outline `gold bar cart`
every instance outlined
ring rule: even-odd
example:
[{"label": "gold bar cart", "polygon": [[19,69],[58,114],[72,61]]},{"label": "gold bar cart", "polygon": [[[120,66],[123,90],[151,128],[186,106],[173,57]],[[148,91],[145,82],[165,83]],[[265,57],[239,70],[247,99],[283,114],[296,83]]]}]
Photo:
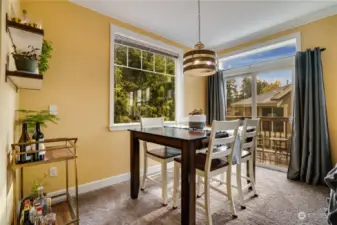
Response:
[{"label": "gold bar cart", "polygon": [[[64,214],[62,217],[62,222],[60,222],[58,213],[56,213],[57,219],[57,225],[79,224],[78,194],[78,184],[77,163],[77,159],[76,148],[77,138],[59,138],[55,139],[47,139],[43,141],[38,142],[22,143],[12,144],[12,169],[13,191],[13,203],[14,209],[13,211],[14,225],[20,225],[21,207],[23,199],[23,177],[23,169],[27,167],[37,166],[39,165],[64,161],[66,170],[66,186],[65,193],[58,194],[57,196],[51,196],[52,199],[63,197],[65,197],[65,207],[61,208],[68,214],[66,221],[64,221]],[[46,149],[34,151],[30,151],[29,153],[36,153],[44,151],[45,155],[43,160],[30,162],[20,163],[17,162],[17,158],[21,155],[27,153],[20,153],[20,146],[24,146],[37,144],[38,143],[43,143]],[[69,166],[68,164],[70,160],[74,160],[74,171],[75,183],[73,196],[69,193]],[[20,208],[19,215],[16,214],[18,209],[17,205],[18,201],[17,190],[18,186],[17,181],[17,170],[21,169],[20,182]]]}]

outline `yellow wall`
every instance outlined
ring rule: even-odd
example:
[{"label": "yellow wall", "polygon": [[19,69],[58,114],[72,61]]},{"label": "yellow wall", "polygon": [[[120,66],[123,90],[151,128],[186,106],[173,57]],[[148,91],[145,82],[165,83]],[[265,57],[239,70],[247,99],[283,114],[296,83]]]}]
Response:
[{"label": "yellow wall", "polygon": [[10,165],[10,160],[9,156],[10,146],[14,141],[14,130],[15,110],[18,104],[18,95],[17,95],[14,87],[9,83],[5,82],[5,72],[6,56],[9,51],[11,51],[11,44],[5,29],[5,14],[8,13],[11,15],[11,4],[17,15],[20,14],[19,9],[19,2],[14,0],[2,0],[0,3],[0,13],[1,17],[0,34],[0,224],[3,225],[10,224],[12,217],[13,196],[12,193],[11,171],[8,165]]},{"label": "yellow wall", "polygon": [[[68,2],[52,1],[48,2],[36,1],[22,1],[22,8],[26,9],[31,19],[38,21],[43,21],[45,32],[45,38],[52,41],[54,49],[53,57],[50,63],[50,69],[45,75],[42,91],[20,91],[20,108],[39,109],[46,107],[50,104],[55,104],[58,108],[58,114],[61,119],[59,125],[50,125],[44,132],[46,137],[78,137],[79,173],[79,183],[82,184],[129,172],[129,131],[108,132],[109,118],[109,81],[110,27],[111,23],[154,38],[175,46],[185,48],[180,45],[156,35],[89,10]],[[195,108],[205,108],[205,78],[185,78],[185,114]],[[58,164],[58,176],[51,178],[47,191],[53,191],[64,188],[64,169]],[[28,169],[25,173],[25,188],[26,192],[30,190],[31,176],[36,177],[49,169],[50,165]]]},{"label": "yellow wall", "polygon": [[237,50],[273,39],[289,34],[297,32],[301,32],[301,38],[302,50],[319,46],[320,47],[324,47],[328,50],[324,52],[322,57],[324,73],[324,81],[326,97],[328,119],[331,148],[333,163],[337,163],[337,139],[335,138],[337,135],[337,105],[335,101],[337,90],[336,86],[337,82],[337,65],[336,61],[337,55],[337,14],[305,25],[269,36],[225,50],[219,52],[218,54],[222,54]]}]

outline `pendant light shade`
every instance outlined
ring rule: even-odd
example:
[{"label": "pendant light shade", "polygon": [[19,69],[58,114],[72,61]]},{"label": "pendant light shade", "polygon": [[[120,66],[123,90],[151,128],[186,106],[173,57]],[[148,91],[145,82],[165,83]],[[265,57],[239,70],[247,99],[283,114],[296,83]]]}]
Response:
[{"label": "pendant light shade", "polygon": [[204,49],[204,45],[200,40],[200,32],[201,34],[200,27],[200,0],[198,0],[198,9],[199,35],[199,42],[195,45],[193,50],[189,51],[184,54],[184,64],[183,62],[184,69],[184,73],[185,75],[194,76],[210,76],[215,74],[216,72],[216,52],[212,50]]},{"label": "pendant light shade", "polygon": [[216,73],[216,54],[214,51],[201,48],[197,47],[198,43],[194,49],[184,54],[184,73],[185,75],[194,76],[208,76],[212,75]]}]

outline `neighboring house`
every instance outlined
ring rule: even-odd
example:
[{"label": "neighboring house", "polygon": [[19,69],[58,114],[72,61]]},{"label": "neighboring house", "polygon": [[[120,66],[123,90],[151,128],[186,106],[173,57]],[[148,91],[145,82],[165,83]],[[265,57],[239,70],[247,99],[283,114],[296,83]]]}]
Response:
[{"label": "neighboring house", "polygon": [[[292,89],[292,85],[290,84],[285,86],[276,88],[272,90],[258,95],[256,100],[257,104],[257,116],[261,118],[262,122],[263,120],[261,130],[268,131],[279,132],[283,132],[286,130],[290,131],[289,120],[287,119],[291,114],[292,110],[291,103],[292,95],[291,97]],[[227,106],[228,107],[227,114],[228,118],[233,117],[252,117],[252,98],[250,97],[245,99],[235,102]]]},{"label": "neighboring house", "polygon": [[[290,84],[285,86],[274,89],[268,92],[263,93],[258,95],[256,100],[257,104],[257,115],[259,116],[288,117],[291,113],[292,108],[291,107],[291,97],[292,85]],[[252,106],[252,99],[251,97],[243,99],[228,105],[228,112],[229,110],[228,116],[233,116],[240,117],[238,116],[248,117],[252,116],[251,112]]]}]

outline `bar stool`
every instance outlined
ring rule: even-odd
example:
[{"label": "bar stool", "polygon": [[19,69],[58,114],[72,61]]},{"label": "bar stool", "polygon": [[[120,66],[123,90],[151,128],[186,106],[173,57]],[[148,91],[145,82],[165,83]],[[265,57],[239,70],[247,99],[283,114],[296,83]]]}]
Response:
[{"label": "bar stool", "polygon": [[[144,191],[146,186],[147,178],[157,183],[159,183],[147,175],[148,167],[148,158],[149,158],[161,164],[161,173],[162,183],[161,181],[162,189],[162,203],[165,207],[168,201],[167,192],[167,164],[174,161],[174,158],[181,156],[181,150],[173,148],[164,146],[160,148],[156,149],[149,150],[147,142],[143,141],[144,159],[144,164],[143,177],[141,186],[141,190]],[[150,128],[162,128],[164,125],[164,118],[141,118],[141,129]]]},{"label": "bar stool", "polygon": [[[210,190],[211,188],[228,197],[230,210],[233,218],[237,218],[236,211],[234,205],[231,186],[232,160],[235,143],[239,125],[239,119],[234,121],[213,121],[209,144],[207,153],[199,153],[195,155],[196,173],[198,177],[197,193],[199,193],[201,181],[200,177],[203,177],[205,190],[205,200],[204,204],[198,202],[196,203],[205,209],[206,222],[210,225],[212,225],[212,216],[210,200]],[[173,204],[173,208],[177,208],[180,174],[181,158],[176,158],[174,161],[174,183]],[[226,172],[227,188],[227,193],[215,187],[211,186],[211,178],[224,173]],[[234,130],[233,136],[220,138],[215,138],[217,132],[223,131],[224,130]],[[217,151],[219,145],[224,147],[225,151]]]},{"label": "bar stool", "polygon": [[[241,209],[246,209],[243,192],[247,190],[251,187],[254,193],[254,197],[258,197],[255,186],[255,182],[254,165],[253,166],[254,160],[254,156],[255,156],[254,152],[256,148],[256,142],[257,136],[259,129],[259,123],[260,119],[245,119],[243,127],[241,133],[241,144],[240,153],[241,157],[236,163],[236,174],[237,186],[231,186],[238,190],[239,199],[241,207]],[[249,176],[247,177],[242,174],[242,163],[249,163]],[[242,179],[245,179],[249,181],[248,185],[242,188]],[[254,130],[250,132],[246,130]]]}]

